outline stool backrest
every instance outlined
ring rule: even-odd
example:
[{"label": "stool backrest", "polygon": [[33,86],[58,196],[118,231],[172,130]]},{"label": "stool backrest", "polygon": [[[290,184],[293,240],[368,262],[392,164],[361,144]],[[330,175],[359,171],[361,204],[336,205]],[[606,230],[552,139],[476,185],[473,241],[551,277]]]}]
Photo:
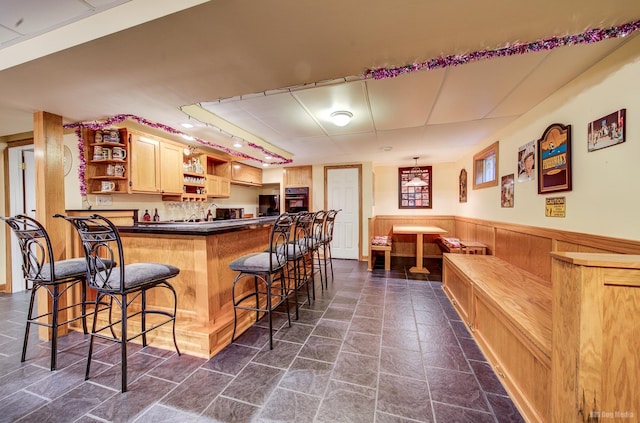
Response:
[{"label": "stool backrest", "polygon": [[313,220],[312,235],[316,242],[322,242],[323,240],[325,228],[325,223],[327,212],[322,210],[316,212],[313,216]]},{"label": "stool backrest", "polygon": [[23,275],[27,284],[27,288],[29,288],[29,282],[43,284],[55,282],[51,275],[55,275],[55,262],[51,242],[49,237],[45,229],[37,220],[25,215],[17,215],[13,217],[0,217],[4,221],[10,226],[16,236],[20,246],[22,258],[22,267]]},{"label": "stool backrest", "polygon": [[270,269],[278,269],[286,265],[288,258],[289,247],[288,245],[290,238],[291,230],[293,223],[293,218],[288,213],[284,213],[279,215],[272,228],[270,236],[270,246],[269,251],[273,252],[270,256]]},{"label": "stool backrest", "polygon": [[71,223],[76,229],[81,240],[87,264],[87,284],[93,288],[111,290],[124,291],[124,287],[125,271],[123,250],[119,233],[115,225],[105,217],[96,214],[89,216],[74,217],[57,215],[53,217],[62,217]]},{"label": "stool backrest", "polygon": [[336,217],[338,213],[341,210],[331,210],[327,212],[327,215],[325,221],[325,234],[327,242],[331,242],[333,239],[333,235]]},{"label": "stool backrest", "polygon": [[313,231],[314,214],[307,212],[301,212],[296,215],[295,224],[295,231],[294,242],[304,247],[305,251],[309,251],[313,246],[312,229]]}]

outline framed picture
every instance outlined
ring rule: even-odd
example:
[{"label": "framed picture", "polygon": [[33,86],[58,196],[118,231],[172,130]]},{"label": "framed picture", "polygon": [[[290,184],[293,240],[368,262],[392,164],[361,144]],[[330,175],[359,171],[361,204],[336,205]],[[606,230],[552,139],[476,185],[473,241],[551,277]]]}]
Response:
[{"label": "framed picture", "polygon": [[462,203],[466,203],[467,201],[467,173],[465,169],[460,170],[459,179],[459,202]]},{"label": "framed picture", "polygon": [[557,123],[548,126],[537,143],[538,169],[538,194],[563,191],[569,191],[572,189],[571,170],[571,125],[564,125]]},{"label": "framed picture", "polygon": [[518,152],[518,181],[523,182],[535,180],[535,141],[531,141],[519,147]]},{"label": "framed picture", "polygon": [[501,178],[501,207],[506,208],[514,208],[514,174],[509,174]]},{"label": "framed picture", "polygon": [[399,168],[399,209],[428,209],[432,208],[432,166],[416,166],[412,167]]},{"label": "framed picture", "polygon": [[626,114],[626,109],[622,109],[598,119],[588,124],[588,151],[590,152],[615,145],[625,142],[626,134],[625,120]]}]

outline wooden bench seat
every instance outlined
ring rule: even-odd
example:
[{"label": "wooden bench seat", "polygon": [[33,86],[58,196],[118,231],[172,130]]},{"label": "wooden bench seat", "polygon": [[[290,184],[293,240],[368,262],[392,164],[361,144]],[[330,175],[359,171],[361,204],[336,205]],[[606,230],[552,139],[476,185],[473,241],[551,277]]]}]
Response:
[{"label": "wooden bench seat", "polygon": [[384,267],[385,271],[390,270],[390,266],[392,243],[392,239],[390,235],[386,236],[375,236],[371,239],[369,248],[368,267],[368,271],[372,271],[375,260],[373,256],[375,251],[383,251],[385,258]]},{"label": "wooden bench seat", "polygon": [[548,282],[495,256],[483,255],[447,254],[443,254],[443,288],[458,313],[466,323],[472,335],[502,381],[505,387],[528,421],[549,421],[552,335],[552,291]]}]

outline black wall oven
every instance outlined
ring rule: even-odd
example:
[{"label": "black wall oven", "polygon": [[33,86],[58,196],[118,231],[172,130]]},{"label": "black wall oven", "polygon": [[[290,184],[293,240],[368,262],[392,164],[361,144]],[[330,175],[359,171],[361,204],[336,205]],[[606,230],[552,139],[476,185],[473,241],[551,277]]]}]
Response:
[{"label": "black wall oven", "polygon": [[309,211],[309,187],[292,187],[290,188],[285,188],[285,212],[292,213],[296,213],[304,211]]}]

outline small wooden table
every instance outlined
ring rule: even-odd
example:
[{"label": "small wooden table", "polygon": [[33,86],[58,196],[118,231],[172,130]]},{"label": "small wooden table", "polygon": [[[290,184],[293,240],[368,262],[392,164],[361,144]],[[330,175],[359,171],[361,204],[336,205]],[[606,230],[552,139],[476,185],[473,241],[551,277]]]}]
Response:
[{"label": "small wooden table", "polygon": [[410,268],[410,272],[415,273],[421,273],[428,274],[429,270],[423,267],[423,235],[427,234],[430,235],[437,235],[447,233],[447,231],[439,227],[435,226],[409,225],[393,225],[392,233],[399,234],[416,234],[416,266]]}]

